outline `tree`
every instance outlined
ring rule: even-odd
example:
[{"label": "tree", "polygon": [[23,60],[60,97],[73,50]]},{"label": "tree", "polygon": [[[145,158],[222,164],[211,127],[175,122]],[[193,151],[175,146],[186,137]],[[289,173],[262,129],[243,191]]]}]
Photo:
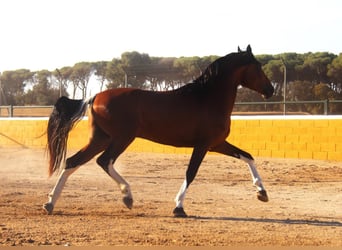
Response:
[{"label": "tree", "polygon": [[[55,96],[68,95],[67,91],[71,91],[71,97],[75,98],[78,90],[82,90],[82,98],[86,97],[89,80],[93,76],[99,82],[101,92],[104,88],[133,87],[154,90],[168,90],[175,89],[198,77],[205,70],[208,65],[218,58],[217,56],[193,57],[151,57],[147,54],[134,51],[122,53],[121,58],[114,58],[110,61],[88,62],[77,63],[72,67],[64,67],[51,72],[43,70],[34,73],[24,69],[3,72],[0,76],[0,105],[6,105],[45,104],[50,102],[50,96]],[[285,53],[274,55],[256,55],[257,60],[261,62],[263,69],[275,88],[275,94],[271,101],[283,101],[284,63],[286,66],[287,100],[342,100],[342,52],[339,56],[326,52],[309,53],[305,54]],[[261,101],[260,96],[243,89],[238,91],[237,101]],[[342,110],[342,103],[330,103],[330,113],[341,114]],[[302,111],[311,112],[321,112],[313,105],[298,105]],[[278,105],[268,105],[267,110],[278,110]],[[254,106],[255,111],[265,110],[264,106]],[[294,106],[289,106],[289,110],[298,111]],[[243,106],[238,106],[250,111],[251,107]]]},{"label": "tree", "polygon": [[[262,102],[263,100],[262,96],[258,93],[254,91],[247,88],[241,87],[238,90],[236,98],[236,102]],[[258,111],[262,111],[262,107],[259,105],[245,105],[241,106],[236,106],[234,109],[234,111],[241,111],[245,112]]]},{"label": "tree", "polygon": [[97,77],[97,78],[100,83],[100,91],[102,91],[106,81],[107,81],[107,66],[108,62],[106,61],[98,61],[100,62],[96,62],[93,64],[94,68],[94,73]]},{"label": "tree", "polygon": [[54,87],[53,85],[52,74],[50,71],[46,70],[42,70],[37,72],[36,72],[33,78],[33,85],[32,89],[27,91],[27,92],[23,97],[24,101],[25,99],[25,104],[34,105],[53,105],[57,99],[59,95],[59,89]]},{"label": "tree", "polygon": [[166,86],[165,79],[170,65],[168,60],[163,60],[162,58],[158,57],[152,57],[154,58],[150,58],[151,62],[146,68],[146,78],[144,86],[144,88],[155,91],[162,90],[166,89]]},{"label": "tree", "polygon": [[75,64],[72,69],[72,73],[70,77],[73,84],[73,98],[75,98],[77,89],[78,87],[81,91],[82,95],[82,99],[85,99],[87,94],[87,89],[89,82],[91,76],[93,72],[93,68],[91,63],[87,62],[81,62]]},{"label": "tree", "polygon": [[29,70],[25,69],[18,69],[20,70],[10,71],[4,71],[1,77],[2,90],[6,99],[8,105],[24,105],[24,99],[22,98],[24,94],[25,87],[27,84],[32,82],[34,73]]},{"label": "tree", "polygon": [[296,53],[284,53],[273,56],[269,55],[255,56],[262,63],[264,72],[273,83],[275,87],[275,95],[283,95],[284,72],[286,66],[286,81],[289,82],[297,80],[297,74],[296,65],[303,65],[303,59],[301,55]]},{"label": "tree", "polygon": [[204,67],[203,66],[199,57],[195,56],[196,57],[181,57],[176,59],[173,66],[181,72],[182,79],[180,79],[184,82],[188,82],[191,81],[195,79],[201,74]]},{"label": "tree", "polygon": [[302,55],[301,54],[293,53],[283,53],[276,56],[279,57],[286,66],[286,78],[288,82],[292,82],[293,81],[298,80],[298,73],[296,67],[298,65],[302,65],[304,61],[304,59]]},{"label": "tree", "polygon": [[4,92],[4,89],[2,83],[2,75],[0,71],[0,106],[3,105],[7,105],[7,101],[6,96]]},{"label": "tree", "polygon": [[262,54],[260,55],[255,55],[256,58],[261,64],[262,65],[264,66],[265,65],[270,61],[275,59],[273,55],[266,54]]},{"label": "tree", "polygon": [[143,53],[141,54],[138,52],[134,51],[132,52],[126,52],[121,55],[121,60],[122,68],[126,75],[128,85],[132,87],[143,88],[146,78],[149,66],[151,64],[151,60],[148,54]]},{"label": "tree", "polygon": [[68,88],[69,84],[71,81],[72,68],[67,66],[60,69],[56,69],[56,70],[52,72],[52,74],[55,78],[58,85],[59,93],[59,97],[62,96],[68,96],[68,94],[66,90]]},{"label": "tree", "polygon": [[275,89],[275,95],[282,95],[283,90],[284,74],[284,67],[283,62],[279,59],[273,59],[269,61],[268,62],[268,63],[263,66],[263,69],[267,77],[273,82]]},{"label": "tree", "polygon": [[179,74],[179,71],[173,67],[173,65],[175,58],[171,57],[166,58],[160,57],[152,57],[150,64],[146,65],[146,70],[145,74],[146,80],[144,86],[144,88],[156,91],[175,89],[179,84],[179,82],[177,82]]},{"label": "tree", "polygon": [[123,69],[123,67],[120,59],[114,58],[113,60],[108,63],[107,62],[106,71],[106,78],[108,79],[107,88],[111,88],[126,87],[126,81],[125,72]]},{"label": "tree", "polygon": [[313,89],[314,85],[312,82],[308,81],[301,81],[297,80],[288,84],[287,93],[287,100],[292,101],[309,101],[314,100]]},{"label": "tree", "polygon": [[331,84],[331,88],[336,92],[338,93],[342,93],[342,53],[340,53],[338,57],[334,58],[332,62],[328,65],[328,69],[327,74],[330,79]]},{"label": "tree", "polygon": [[332,90],[328,84],[322,83],[318,83],[320,84],[316,84],[313,88],[313,93],[315,101],[316,100],[328,100],[326,99],[334,100],[336,95],[336,93]]},{"label": "tree", "polygon": [[209,56],[205,56],[201,58],[200,59],[197,63],[197,64],[200,69],[200,74],[202,74],[209,65],[219,58],[220,57],[215,55],[211,55]]},{"label": "tree", "polygon": [[[314,100],[314,96],[313,91],[314,83],[313,83],[309,81],[303,81],[297,80],[288,84],[286,96],[288,101],[309,101]],[[313,106],[312,104],[301,104],[289,105],[288,103],[287,109],[288,111],[299,112],[305,112],[314,113]]]},{"label": "tree", "polygon": [[157,89],[155,90],[169,90],[178,88],[185,84],[181,80],[181,71],[173,66],[176,59],[175,57],[168,57],[166,58],[157,58],[157,65],[155,68],[154,72],[156,76],[158,85],[159,85]]},{"label": "tree", "polygon": [[323,82],[328,83],[329,79],[327,75],[328,66],[336,56],[336,55],[327,52],[323,52],[311,53],[312,52],[304,54],[304,60],[303,64],[298,66],[297,69],[298,69],[300,73],[298,76],[298,80],[307,80],[313,82],[317,84],[321,82]]}]

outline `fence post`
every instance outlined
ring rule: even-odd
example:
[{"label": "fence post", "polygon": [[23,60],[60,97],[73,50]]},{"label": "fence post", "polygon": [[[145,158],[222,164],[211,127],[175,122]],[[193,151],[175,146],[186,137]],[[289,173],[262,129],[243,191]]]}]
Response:
[{"label": "fence post", "polygon": [[10,105],[9,110],[9,115],[12,119],[13,115],[13,109],[14,109],[13,105]]},{"label": "fence post", "polygon": [[328,109],[329,103],[329,99],[325,99],[327,100],[324,100],[324,115],[328,115]]}]

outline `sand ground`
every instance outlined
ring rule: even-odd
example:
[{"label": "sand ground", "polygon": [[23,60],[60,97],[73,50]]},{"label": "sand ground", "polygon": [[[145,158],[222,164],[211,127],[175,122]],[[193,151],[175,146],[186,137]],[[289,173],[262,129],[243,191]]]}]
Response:
[{"label": "sand ground", "polygon": [[126,152],[118,160],[116,168],[131,185],[134,199],[133,210],[127,209],[122,202],[122,197],[118,187],[96,164],[94,159],[82,167],[70,177],[52,215],[48,217],[42,209],[42,204],[47,201],[47,195],[54,185],[57,177],[47,178],[47,160],[44,150],[0,148],[0,246],[30,245],[96,246],[125,245],[153,246],[157,245],[174,246],[342,246],[342,162],[261,158],[256,159],[258,169],[270,198],[269,203],[262,203],[256,199],[256,191],[245,163],[225,156],[207,155],[195,180],[190,187],[185,202],[185,208],[189,218],[173,218],[172,211],[175,205],[173,200],[183,181],[189,155],[131,153]]}]

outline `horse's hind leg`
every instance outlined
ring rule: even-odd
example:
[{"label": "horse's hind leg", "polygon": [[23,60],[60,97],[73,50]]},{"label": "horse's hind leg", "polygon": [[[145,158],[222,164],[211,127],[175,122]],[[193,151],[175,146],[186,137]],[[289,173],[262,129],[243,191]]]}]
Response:
[{"label": "horse's hind leg", "polygon": [[254,161],[253,157],[248,153],[236,147],[225,141],[225,142],[211,149],[210,151],[221,153],[230,156],[240,159],[247,163],[253,180],[253,184],[256,186],[257,190],[257,197],[260,201],[267,202],[268,198],[267,193],[262,183],[261,177],[260,176],[257,171]]},{"label": "horse's hind leg", "polygon": [[114,167],[114,163],[120,154],[127,148],[129,144],[133,141],[134,138],[135,137],[123,140],[117,140],[110,145],[97,160],[97,162],[110,177],[118,184],[121,191],[124,196],[123,201],[127,208],[131,209],[133,205],[133,199],[131,191],[130,186],[126,180],[116,171]]},{"label": "horse's hind leg", "polygon": [[72,168],[70,169],[63,169],[54,187],[48,196],[48,202],[43,205],[43,207],[47,213],[47,214],[51,215],[53,211],[55,204],[61,193],[69,176],[78,169],[76,168]]},{"label": "horse's hind leg", "polygon": [[85,147],[74,155],[66,160],[66,164],[65,169],[63,169],[54,187],[48,196],[48,202],[43,205],[43,207],[48,214],[52,214],[55,205],[62,191],[69,176],[73,173],[82,165],[87,162],[91,159],[97,154],[104,150],[108,144],[105,143],[104,139],[102,143],[96,143],[92,141]]}]

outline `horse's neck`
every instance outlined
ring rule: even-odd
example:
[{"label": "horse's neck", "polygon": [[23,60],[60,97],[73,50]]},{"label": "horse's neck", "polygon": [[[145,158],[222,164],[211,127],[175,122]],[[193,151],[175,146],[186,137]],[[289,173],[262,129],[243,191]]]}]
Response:
[{"label": "horse's neck", "polygon": [[231,113],[233,109],[237,93],[237,87],[235,83],[234,85],[234,79],[229,79],[225,82],[223,82],[214,87],[217,89],[213,89],[213,93],[212,98],[216,99],[217,107],[223,115],[225,115],[229,116]]}]

